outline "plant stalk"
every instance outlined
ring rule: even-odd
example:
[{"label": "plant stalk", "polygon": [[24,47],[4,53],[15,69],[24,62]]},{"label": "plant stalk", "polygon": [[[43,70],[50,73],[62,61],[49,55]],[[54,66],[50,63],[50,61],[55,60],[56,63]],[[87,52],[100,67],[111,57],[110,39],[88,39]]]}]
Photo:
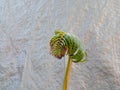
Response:
[{"label": "plant stalk", "polygon": [[61,90],[68,90],[69,81],[70,77],[70,73],[72,64],[72,59],[71,61],[70,56],[68,56],[68,61],[66,71],[64,78],[63,89]]}]

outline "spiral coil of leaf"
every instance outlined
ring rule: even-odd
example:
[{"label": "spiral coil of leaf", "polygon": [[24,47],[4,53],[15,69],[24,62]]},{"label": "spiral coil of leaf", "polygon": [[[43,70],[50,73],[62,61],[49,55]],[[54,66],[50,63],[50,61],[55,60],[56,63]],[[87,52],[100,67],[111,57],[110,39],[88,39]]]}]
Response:
[{"label": "spiral coil of leaf", "polygon": [[55,34],[51,40],[50,41],[50,50],[51,54],[57,58],[61,59],[61,58],[65,56],[65,54],[69,55],[73,62],[82,62],[86,61],[87,54],[83,44],[79,39],[79,38],[71,34],[64,32],[60,30],[56,30],[55,33]]}]

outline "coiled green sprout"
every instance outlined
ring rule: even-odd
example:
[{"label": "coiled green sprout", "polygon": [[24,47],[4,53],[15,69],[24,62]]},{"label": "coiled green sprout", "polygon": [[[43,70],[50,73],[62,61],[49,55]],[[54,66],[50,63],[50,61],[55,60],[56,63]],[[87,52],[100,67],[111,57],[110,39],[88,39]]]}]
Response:
[{"label": "coiled green sprout", "polygon": [[71,67],[72,62],[76,62],[74,63],[81,62],[85,62],[87,58],[87,54],[85,48],[83,44],[79,39],[79,38],[73,35],[60,30],[56,30],[55,33],[55,34],[50,41],[50,53],[57,58],[60,59],[66,55],[68,55],[68,63],[65,76],[64,79],[63,90],[68,90],[68,85],[69,75]]}]

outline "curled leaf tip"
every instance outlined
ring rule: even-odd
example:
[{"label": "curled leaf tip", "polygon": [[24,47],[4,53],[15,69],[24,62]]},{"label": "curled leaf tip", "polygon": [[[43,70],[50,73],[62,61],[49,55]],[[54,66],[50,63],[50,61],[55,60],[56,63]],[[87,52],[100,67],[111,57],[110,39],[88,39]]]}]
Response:
[{"label": "curled leaf tip", "polygon": [[83,43],[81,43],[81,42],[78,37],[77,37],[73,35],[60,30],[56,30],[55,33],[55,34],[50,41],[50,51],[52,55],[59,59],[60,59],[65,56],[65,54],[69,55],[73,62],[81,62],[85,61],[87,56],[86,51],[84,47]]}]

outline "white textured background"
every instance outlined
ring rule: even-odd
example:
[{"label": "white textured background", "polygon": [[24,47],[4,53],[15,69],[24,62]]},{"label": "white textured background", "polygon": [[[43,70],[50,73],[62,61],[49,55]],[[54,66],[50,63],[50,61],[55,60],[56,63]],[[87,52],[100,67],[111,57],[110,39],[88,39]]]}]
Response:
[{"label": "white textured background", "polygon": [[83,40],[86,46],[88,54],[88,62],[84,63],[79,63],[75,64],[73,63],[69,88],[69,90],[120,90],[120,0],[0,0],[0,90],[61,90],[65,71],[64,58],[62,60],[58,60],[49,54],[49,39],[54,35],[54,30],[59,29],[72,33],[80,37],[81,40]]}]

